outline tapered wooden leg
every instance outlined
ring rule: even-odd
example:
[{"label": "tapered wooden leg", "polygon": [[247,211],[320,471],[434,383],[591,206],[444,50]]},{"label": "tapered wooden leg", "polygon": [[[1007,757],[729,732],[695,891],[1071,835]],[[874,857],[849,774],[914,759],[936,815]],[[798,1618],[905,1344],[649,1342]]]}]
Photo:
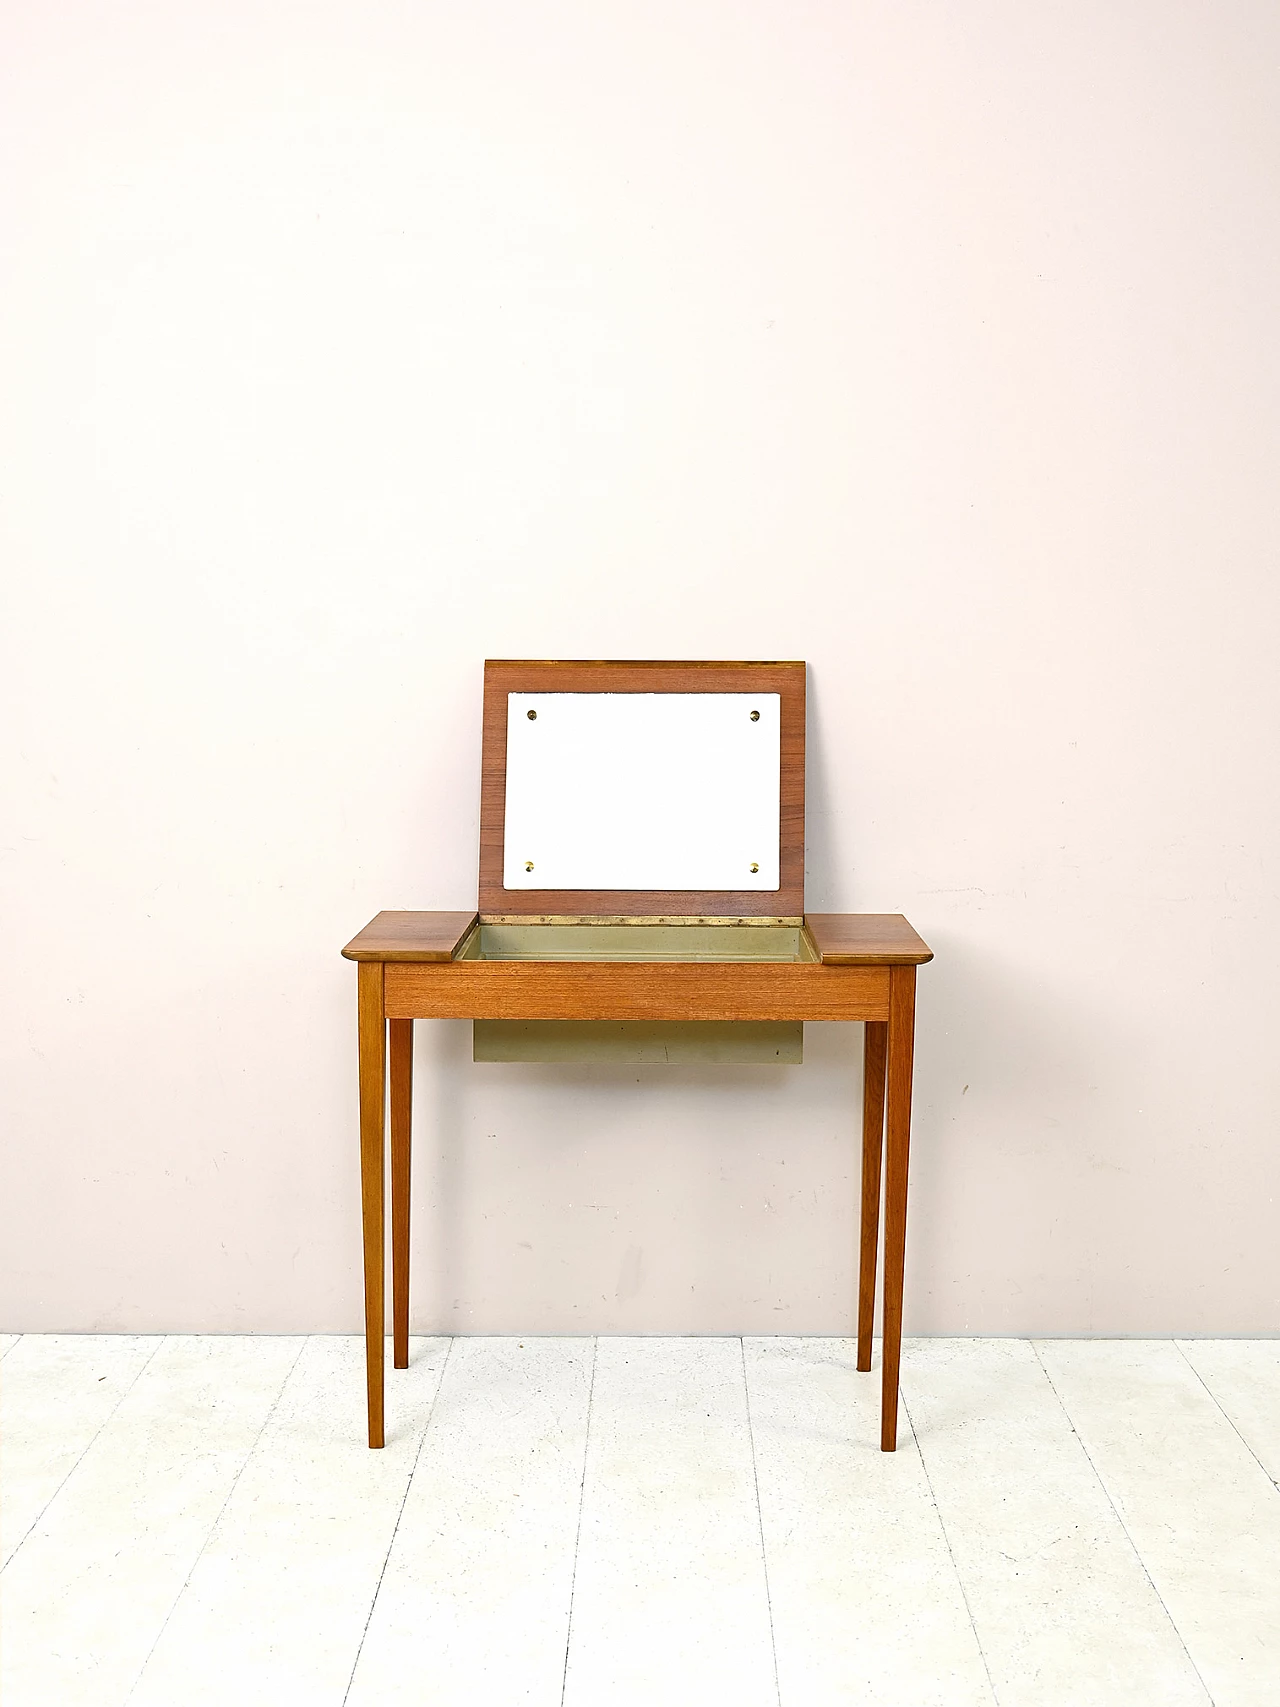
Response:
[{"label": "tapered wooden leg", "polygon": [[916,967],[912,966],[891,967],[887,1049],[887,1097],[885,1159],[885,1250],[881,1450],[896,1450],[906,1224],[909,1147],[912,1087]]},{"label": "tapered wooden leg", "polygon": [[859,1277],[857,1369],[868,1372],[872,1365],[872,1343],[880,1209],[881,1161],[883,1148],[887,1026],[885,1022],[867,1022],[865,1026],[860,1255]]},{"label": "tapered wooden leg", "polygon": [[385,1320],[384,1175],[386,1064],[382,962],[360,962],[358,970],[359,1083],[366,1349],[369,1446],[376,1449],[384,1446],[384,1344]]},{"label": "tapered wooden leg", "polygon": [[393,1332],[393,1367],[408,1368],[409,1252],[413,1031],[413,1019],[393,1019],[388,1022],[389,1051]]}]

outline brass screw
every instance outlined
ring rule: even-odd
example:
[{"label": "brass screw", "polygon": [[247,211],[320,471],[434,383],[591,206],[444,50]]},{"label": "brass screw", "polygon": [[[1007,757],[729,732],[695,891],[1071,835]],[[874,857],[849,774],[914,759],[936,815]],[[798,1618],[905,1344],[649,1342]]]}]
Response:
[{"label": "brass screw", "polygon": [[536,720],[537,715],[536,710],[530,709],[527,713],[528,720]]},{"label": "brass screw", "polygon": [[531,873],[534,869],[534,863],[531,861],[525,861],[525,870]]},{"label": "brass screw", "polygon": [[760,718],[760,714],[758,710],[752,710],[750,714],[750,721],[757,722]]},{"label": "brass screw", "polygon": [[759,869],[758,863],[754,862],[750,864],[750,872],[754,874],[758,873]]}]

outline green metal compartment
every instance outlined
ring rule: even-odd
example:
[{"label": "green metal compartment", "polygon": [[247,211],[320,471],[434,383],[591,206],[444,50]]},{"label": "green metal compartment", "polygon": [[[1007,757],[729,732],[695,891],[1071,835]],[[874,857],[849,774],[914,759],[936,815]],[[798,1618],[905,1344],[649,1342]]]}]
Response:
[{"label": "green metal compartment", "polygon": [[628,922],[621,924],[481,924],[460,951],[458,959],[546,961],[777,962],[816,962],[819,958],[803,926],[734,924],[678,925]]},{"label": "green metal compartment", "polygon": [[666,1065],[757,1065],[801,1064],[803,1057],[803,1022],[751,1022],[725,1021],[687,1022],[542,1020],[477,1020],[473,1022],[473,1060],[495,1062],[618,1063]]},{"label": "green metal compartment", "polygon": [[[798,1021],[692,1021],[474,1020],[473,1059],[484,1062],[601,1063],[708,1065],[801,1064],[803,1057],[803,1023]],[[679,925],[628,922],[607,924],[480,924],[457,958],[501,961],[813,963],[819,958],[803,927],[747,924]]]}]

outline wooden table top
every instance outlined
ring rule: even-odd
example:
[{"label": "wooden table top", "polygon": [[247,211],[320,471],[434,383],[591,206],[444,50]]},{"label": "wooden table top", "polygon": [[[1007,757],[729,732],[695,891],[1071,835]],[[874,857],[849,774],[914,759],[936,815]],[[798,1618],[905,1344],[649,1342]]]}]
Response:
[{"label": "wooden table top", "polygon": [[902,915],[805,913],[805,922],[824,965],[923,964],[933,959],[933,952]]},{"label": "wooden table top", "polygon": [[[806,925],[824,965],[890,965],[923,964],[933,958],[932,952],[901,914],[806,914]],[[479,916],[473,911],[383,911],[341,950],[346,958],[358,961],[407,962],[449,962]]]},{"label": "wooden table top", "polygon": [[382,911],[342,949],[342,955],[348,959],[393,962],[449,961],[476,921],[478,913],[473,910],[467,911]]}]

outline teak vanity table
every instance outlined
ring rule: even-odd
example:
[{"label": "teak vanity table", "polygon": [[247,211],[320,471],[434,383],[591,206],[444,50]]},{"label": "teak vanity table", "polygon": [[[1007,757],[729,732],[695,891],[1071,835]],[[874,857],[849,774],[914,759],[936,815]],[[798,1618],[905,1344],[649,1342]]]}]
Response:
[{"label": "teak vanity table", "polygon": [[857,1368],[870,1370],[883,1148],[885,1241],[881,1449],[896,1447],[916,973],[932,952],[900,915],[805,914],[803,905],[805,672],[804,663],[487,662],[485,666],[479,912],[381,912],[342,952],[358,964],[359,1073],[369,1445],[384,1445],[384,1156],[388,1099],[390,1123],[394,1365],[408,1364],[409,1198],[413,1021],[420,1018],[473,1019],[476,1060],[799,1062],[803,1021],[861,1021],[865,1026]]}]

